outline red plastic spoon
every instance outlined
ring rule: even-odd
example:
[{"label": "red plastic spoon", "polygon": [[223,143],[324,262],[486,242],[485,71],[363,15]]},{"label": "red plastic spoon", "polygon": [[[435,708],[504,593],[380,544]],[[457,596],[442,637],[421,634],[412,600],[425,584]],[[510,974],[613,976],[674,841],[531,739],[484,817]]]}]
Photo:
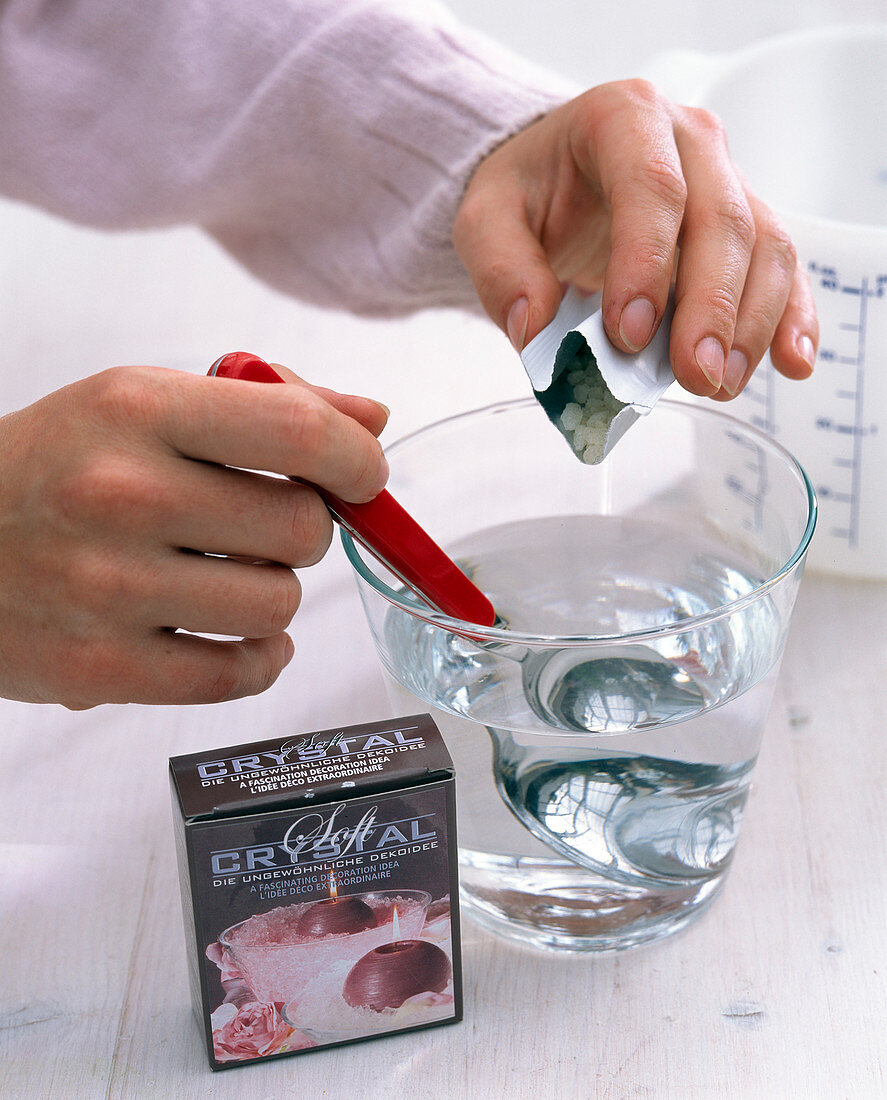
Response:
[{"label": "red plastic spoon", "polygon": [[[497,618],[495,610],[487,598],[385,489],[368,503],[347,503],[319,486],[313,485],[332,515],[362,546],[434,609],[448,616],[483,626],[494,626]],[[284,379],[264,360],[250,353],[236,352],[222,356],[209,370],[210,375],[258,382],[285,383]]]}]

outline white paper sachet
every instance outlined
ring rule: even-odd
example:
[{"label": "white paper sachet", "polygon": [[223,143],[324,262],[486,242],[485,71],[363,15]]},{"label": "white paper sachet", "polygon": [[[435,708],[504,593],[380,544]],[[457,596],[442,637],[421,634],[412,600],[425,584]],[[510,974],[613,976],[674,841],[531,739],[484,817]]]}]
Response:
[{"label": "white paper sachet", "polygon": [[588,297],[570,288],[552,322],[530,342],[520,355],[539,403],[582,461],[593,465],[601,462],[633,423],[649,413],[674,379],[668,352],[672,303],[650,344],[639,354],[625,354],[616,349],[605,335],[599,294]]}]

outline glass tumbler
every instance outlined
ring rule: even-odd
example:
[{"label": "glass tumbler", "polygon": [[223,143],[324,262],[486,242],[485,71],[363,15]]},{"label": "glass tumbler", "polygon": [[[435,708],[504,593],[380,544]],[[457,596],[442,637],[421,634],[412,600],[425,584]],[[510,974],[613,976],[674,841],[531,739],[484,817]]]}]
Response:
[{"label": "glass tumbler", "polygon": [[753,428],[711,408],[664,400],[628,433],[600,466],[579,463],[533,398],[483,408],[430,425],[390,445],[391,491],[491,599],[499,615],[495,627],[483,628],[432,611],[347,535],[342,536],[397,714],[432,711],[456,763],[461,894],[466,915],[495,932],[543,948],[579,951],[621,949],[675,932],[705,909],[721,888],[732,857],[816,514],[815,496],[801,467],[781,446]]}]

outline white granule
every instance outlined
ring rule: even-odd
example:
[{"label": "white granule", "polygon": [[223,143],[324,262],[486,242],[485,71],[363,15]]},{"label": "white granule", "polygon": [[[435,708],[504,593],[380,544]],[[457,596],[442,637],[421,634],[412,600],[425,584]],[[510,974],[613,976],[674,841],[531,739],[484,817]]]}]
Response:
[{"label": "white granule", "polygon": [[614,417],[626,405],[611,394],[589,349],[585,348],[577,354],[565,378],[572,390],[571,398],[567,403],[559,419],[559,424],[577,456],[585,463],[592,464],[600,461],[603,456],[607,432]]},{"label": "white granule", "polygon": [[565,406],[561,418],[561,423],[564,429],[570,431],[574,431],[580,424],[582,417],[582,410],[580,406],[573,401]]}]

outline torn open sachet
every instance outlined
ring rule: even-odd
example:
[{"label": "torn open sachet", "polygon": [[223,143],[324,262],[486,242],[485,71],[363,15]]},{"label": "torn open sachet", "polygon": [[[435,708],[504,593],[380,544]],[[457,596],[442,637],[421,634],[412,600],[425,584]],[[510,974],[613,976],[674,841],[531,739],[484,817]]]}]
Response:
[{"label": "torn open sachet", "polygon": [[605,334],[599,295],[586,296],[571,288],[566,294],[553,321],[527,345],[520,356],[540,404],[582,462],[598,464],[639,417],[648,414],[674,380],[668,353],[672,303],[652,340],[644,350],[636,354],[625,354],[614,347]]}]

